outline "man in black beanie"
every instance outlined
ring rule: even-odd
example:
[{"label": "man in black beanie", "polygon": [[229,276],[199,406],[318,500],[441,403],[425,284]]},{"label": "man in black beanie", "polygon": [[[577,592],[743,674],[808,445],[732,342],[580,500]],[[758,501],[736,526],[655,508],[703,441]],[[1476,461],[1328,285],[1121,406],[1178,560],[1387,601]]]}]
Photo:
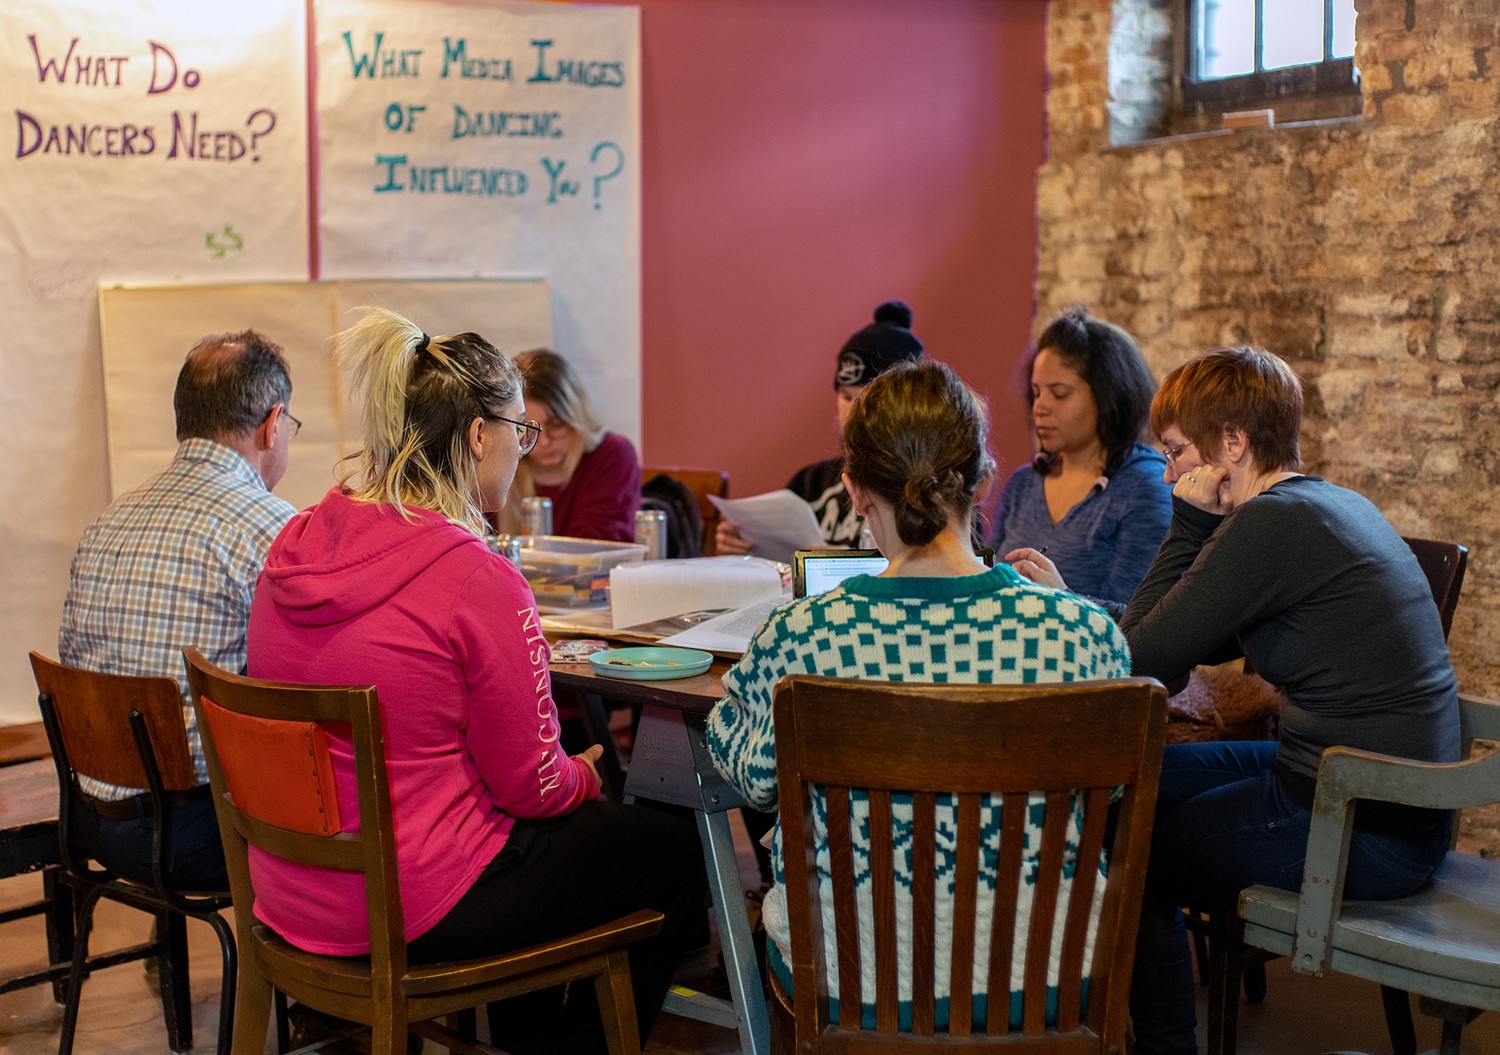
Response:
[{"label": "man in black beanie", "polygon": [[[853,403],[865,386],[896,363],[922,358],[923,344],[911,331],[912,311],[905,302],[894,300],[882,303],[875,309],[873,322],[856,331],[839,351],[834,380],[837,419],[841,431]],[[862,525],[841,482],[842,456],[816,462],[796,472],[786,487],[810,504],[827,545],[856,547]],[[715,535],[718,553],[749,553],[753,548],[733,524],[721,520]]]}]

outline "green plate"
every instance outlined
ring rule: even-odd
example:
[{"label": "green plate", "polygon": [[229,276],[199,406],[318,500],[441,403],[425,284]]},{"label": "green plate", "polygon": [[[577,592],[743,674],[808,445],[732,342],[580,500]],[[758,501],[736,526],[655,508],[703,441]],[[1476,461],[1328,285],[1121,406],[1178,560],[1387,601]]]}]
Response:
[{"label": "green plate", "polygon": [[690,677],[706,672],[714,660],[710,653],[698,650],[672,647],[652,646],[608,650],[590,655],[589,660],[594,671],[599,675],[624,680],[663,680]]}]

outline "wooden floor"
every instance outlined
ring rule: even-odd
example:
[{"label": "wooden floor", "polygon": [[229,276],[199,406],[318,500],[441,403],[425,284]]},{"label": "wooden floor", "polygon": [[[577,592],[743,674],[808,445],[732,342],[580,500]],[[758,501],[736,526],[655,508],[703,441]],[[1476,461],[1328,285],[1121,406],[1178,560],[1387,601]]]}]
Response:
[{"label": "wooden floor", "polygon": [[[1263,1005],[1241,1007],[1240,1055],[1298,1055],[1350,1050],[1389,1053],[1376,987],[1339,976],[1317,979],[1292,974],[1284,959],[1269,966],[1269,994]],[[78,1055],[159,1055],[167,1050],[159,1002],[139,962],[99,971],[85,986],[75,1051]],[[57,1050],[62,1012],[45,986],[0,996],[0,1053],[7,1055],[49,1055]],[[189,921],[194,1005],[194,1053],[213,1052],[217,1027],[218,983],[218,946],[208,926]],[[647,1049],[648,1055],[715,1054],[739,1050],[733,1031],[663,1015]],[[0,971],[40,963],[44,946],[40,920],[28,919],[0,925]],[[96,950],[142,940],[150,927],[142,915],[108,903],[100,910]],[[1500,1055],[1500,1012],[1483,1016],[1465,1032],[1465,1055]],[[35,898],[41,882],[33,876],[0,881],[0,909]],[[690,984],[707,977],[716,959],[712,948],[684,965],[679,977]],[[755,865],[740,831],[741,871],[747,887],[753,885]],[[1435,1048],[1439,1032],[1431,1020],[1418,1019],[1419,1041]],[[1200,1003],[1200,1044],[1202,1040],[1203,1011]],[[443,1050],[429,1044],[431,1055]]]}]

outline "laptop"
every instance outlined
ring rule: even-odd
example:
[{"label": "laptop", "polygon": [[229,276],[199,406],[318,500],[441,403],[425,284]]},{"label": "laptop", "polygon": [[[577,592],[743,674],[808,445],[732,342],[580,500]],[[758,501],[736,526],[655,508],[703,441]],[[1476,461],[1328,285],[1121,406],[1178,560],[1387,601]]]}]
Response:
[{"label": "laptop", "polygon": [[[851,576],[864,574],[877,575],[885,570],[889,562],[879,550],[869,549],[828,548],[799,550],[794,553],[793,597],[800,598],[829,591]],[[993,550],[987,547],[975,550],[987,566],[993,566]]]},{"label": "laptop", "polygon": [[877,575],[888,567],[888,559],[877,549],[826,548],[795,551],[793,585],[794,597],[801,598],[833,589],[846,579],[861,574]]}]

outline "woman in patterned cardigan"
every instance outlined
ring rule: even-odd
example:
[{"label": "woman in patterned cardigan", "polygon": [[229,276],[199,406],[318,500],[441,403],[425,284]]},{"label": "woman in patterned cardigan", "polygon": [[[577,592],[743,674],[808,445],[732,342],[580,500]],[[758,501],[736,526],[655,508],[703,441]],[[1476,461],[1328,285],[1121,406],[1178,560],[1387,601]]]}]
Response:
[{"label": "woman in patterned cardigan", "polygon": [[[971,515],[977,496],[993,475],[985,410],[977,398],[946,365],[929,361],[895,367],[868,385],[844,426],[845,487],[891,563],[880,576],[855,576],[829,592],[791,602],[773,612],[742,659],[723,679],[727,694],[709,716],[707,745],[717,768],[754,808],[769,812],[778,805],[771,697],[779,677],[792,673],[898,681],[985,683],[1053,682],[1125,676],[1129,671],[1128,649],[1118,628],[1101,608],[1070,593],[1035,585],[1004,565],[989,570],[975,555],[970,540]],[[780,827],[772,847],[776,881],[764,904],[771,965],[790,992]],[[897,924],[910,945],[910,864],[897,855]],[[939,955],[935,971],[940,1019],[947,1008],[948,966]],[[898,811],[894,823],[895,845],[910,848],[910,811]],[[939,821],[938,851],[951,857],[956,823]],[[874,965],[866,965],[863,1016],[873,1022]],[[1018,1024],[1020,977],[1015,976],[1009,994],[997,994]],[[858,911],[862,930],[873,926],[868,886],[862,886]],[[984,830],[998,832],[1000,802],[987,804]],[[939,921],[951,919],[951,878],[948,890],[939,890]],[[986,950],[991,920],[981,912],[977,948]],[[902,974],[903,1029],[910,1009],[909,975]],[[856,806],[855,833],[868,826],[862,802]],[[988,997],[977,993],[975,1021],[983,1021]],[[827,882],[827,849],[819,857],[820,880]],[[868,845],[856,836],[856,852],[868,854]],[[994,889],[993,871],[980,880]],[[837,959],[830,948],[830,973]],[[940,933],[937,949],[948,945]]]}]

